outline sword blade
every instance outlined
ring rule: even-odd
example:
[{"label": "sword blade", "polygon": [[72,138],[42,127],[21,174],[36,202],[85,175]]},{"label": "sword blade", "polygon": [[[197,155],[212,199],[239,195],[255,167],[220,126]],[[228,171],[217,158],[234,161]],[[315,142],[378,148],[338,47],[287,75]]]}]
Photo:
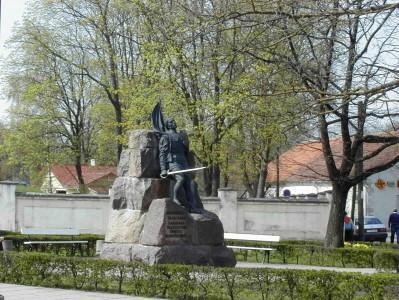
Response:
[{"label": "sword blade", "polygon": [[193,172],[207,168],[208,167],[198,167],[197,168],[187,169],[175,171],[169,172],[168,171],[168,175],[171,175],[184,173]]}]

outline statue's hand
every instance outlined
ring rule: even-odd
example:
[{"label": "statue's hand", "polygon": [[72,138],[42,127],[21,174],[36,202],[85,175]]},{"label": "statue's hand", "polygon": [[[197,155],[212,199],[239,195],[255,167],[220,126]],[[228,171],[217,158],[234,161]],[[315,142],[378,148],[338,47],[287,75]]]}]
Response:
[{"label": "statue's hand", "polygon": [[167,171],[166,170],[162,170],[160,176],[162,178],[166,178],[167,176]]}]

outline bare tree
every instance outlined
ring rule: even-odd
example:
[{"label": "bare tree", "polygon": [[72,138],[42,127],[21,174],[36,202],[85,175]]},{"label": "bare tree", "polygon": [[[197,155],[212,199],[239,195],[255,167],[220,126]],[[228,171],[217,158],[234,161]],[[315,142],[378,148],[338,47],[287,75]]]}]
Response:
[{"label": "bare tree", "polygon": [[[398,3],[388,3],[384,1],[336,1],[331,2],[325,1],[308,1],[294,2],[286,1],[284,5],[254,7],[252,12],[230,14],[235,17],[252,14],[259,15],[269,15],[273,10],[276,21],[273,25],[273,30],[280,32],[287,51],[282,53],[275,51],[270,46],[268,50],[269,57],[257,57],[267,63],[276,62],[284,65],[297,75],[299,86],[295,92],[303,94],[308,101],[308,110],[317,121],[326,165],[333,188],[333,197],[325,242],[326,247],[337,247],[343,245],[342,222],[349,189],[371,175],[387,169],[399,162],[399,154],[394,155],[384,162],[357,172],[352,171],[357,163],[370,161],[375,157],[382,156],[399,142],[398,132],[381,132],[377,134],[378,128],[371,128],[379,121],[387,121],[398,116],[398,102],[393,91],[399,87],[397,76],[397,53],[398,41],[396,36],[398,21]],[[333,153],[331,139],[337,136],[341,139],[342,149],[341,153]],[[373,150],[357,159],[357,154],[365,144],[374,144]],[[358,113],[358,103],[362,103],[363,110]]]}]

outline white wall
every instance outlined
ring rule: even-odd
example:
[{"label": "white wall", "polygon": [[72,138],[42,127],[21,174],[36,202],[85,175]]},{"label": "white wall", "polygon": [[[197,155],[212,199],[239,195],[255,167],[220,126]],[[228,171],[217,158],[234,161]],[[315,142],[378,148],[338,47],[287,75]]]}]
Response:
[{"label": "white wall", "polygon": [[[56,191],[66,191],[66,188],[62,186],[62,185],[52,171],[50,174],[47,173],[44,178],[43,183],[40,190],[46,193],[56,193]],[[51,186],[50,184],[51,181]]]},{"label": "white wall", "polygon": [[[332,190],[332,186],[330,182],[310,181],[305,182],[294,182],[280,183],[279,192],[281,198],[285,189],[289,189],[291,196],[298,195],[316,194]],[[268,189],[267,193],[269,197],[274,197],[276,193],[276,189],[274,185]]]},{"label": "white wall", "polygon": [[82,233],[94,233],[103,234],[105,233],[108,220],[108,216],[111,207],[109,197],[110,196],[88,195],[43,194],[33,193],[17,193],[16,200],[16,230],[18,231],[22,228],[47,228],[58,229],[71,228],[78,229]]},{"label": "white wall", "polygon": [[15,190],[18,183],[7,181],[2,181],[0,184],[0,229],[5,230],[15,231],[16,219],[16,211]]},{"label": "white wall", "polygon": [[241,233],[269,234],[274,235],[279,235],[283,239],[291,239],[296,240],[300,239],[311,240],[320,240],[324,239],[327,227],[329,211],[329,204],[327,201],[323,202],[319,201],[290,201],[290,203],[279,201],[256,201],[247,201],[246,203],[238,202],[238,218],[237,231]]},{"label": "white wall", "polygon": [[[366,215],[373,215],[377,217],[384,223],[388,226],[388,221],[389,215],[392,211],[395,208],[399,209],[399,164],[397,164],[388,170],[373,175],[368,178],[365,182],[365,191],[366,189],[365,197]],[[379,178],[386,182],[386,186],[382,189],[377,188],[375,184]]]},{"label": "white wall", "polygon": [[268,200],[262,199],[237,199],[237,194],[234,190],[224,189],[218,193],[220,198],[219,206],[215,205],[215,201],[210,198],[202,198],[205,208],[218,214],[223,224],[225,232],[264,234],[278,235],[283,239],[293,239],[322,240],[325,236],[329,214],[331,195],[330,193],[322,193],[318,195],[306,197],[294,197]]},{"label": "white wall", "polygon": [[[237,200],[237,192],[230,189],[220,189],[219,198],[213,197],[206,197],[202,198],[205,208],[219,215],[226,232],[231,232],[280,235],[282,239],[324,239],[328,217],[329,207],[328,193],[316,196],[283,198],[274,200],[254,199]],[[0,229],[19,231],[22,227],[29,228],[45,228],[58,229],[71,228],[78,229],[83,233],[92,233],[105,234],[107,227],[108,215],[111,210],[111,204],[108,195],[80,195],[28,193],[14,193],[16,185],[0,184],[1,197],[0,202]]]}]

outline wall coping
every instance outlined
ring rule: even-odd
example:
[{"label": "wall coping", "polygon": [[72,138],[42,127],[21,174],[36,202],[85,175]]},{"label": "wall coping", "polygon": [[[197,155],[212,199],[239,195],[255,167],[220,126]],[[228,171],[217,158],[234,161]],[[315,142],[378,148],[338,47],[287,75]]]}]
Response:
[{"label": "wall coping", "polygon": [[236,190],[230,187],[222,187],[224,188],[219,188],[218,191],[236,191]]},{"label": "wall coping", "polygon": [[208,197],[200,197],[202,201],[209,201],[207,202],[214,201],[219,201],[221,200],[217,197],[212,197],[206,196]]},{"label": "wall coping", "polygon": [[246,199],[238,199],[239,204],[246,203],[274,203],[295,204],[300,203],[303,204],[329,204],[329,200],[325,199],[302,199],[288,198],[274,199],[254,198],[250,198]]},{"label": "wall coping", "polygon": [[95,194],[59,194],[55,193],[51,194],[47,193],[22,192],[16,192],[16,197],[21,198],[40,198],[44,200],[48,200],[56,198],[65,198],[61,200],[76,200],[80,199],[85,200],[89,200],[93,199],[100,200],[109,200],[111,196],[102,194],[101,195]]},{"label": "wall coping", "polygon": [[1,184],[6,185],[18,185],[23,184],[23,183],[15,181],[11,181],[5,180],[7,181],[0,181],[0,186]]}]

